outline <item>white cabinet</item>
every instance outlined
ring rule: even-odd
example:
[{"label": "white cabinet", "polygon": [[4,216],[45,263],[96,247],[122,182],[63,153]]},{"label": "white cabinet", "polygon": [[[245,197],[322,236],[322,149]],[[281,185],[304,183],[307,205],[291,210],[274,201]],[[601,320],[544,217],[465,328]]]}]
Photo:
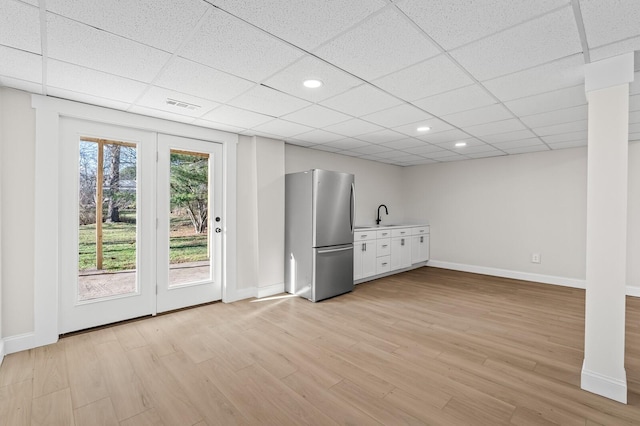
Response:
[{"label": "white cabinet", "polygon": [[411,266],[411,249],[410,236],[399,236],[391,239],[390,269],[393,270],[399,269],[406,268]]},{"label": "white cabinet", "polygon": [[412,236],[411,264],[414,264],[422,262],[425,262],[429,260],[429,234],[425,234],[423,235],[416,235]]},{"label": "white cabinet", "polygon": [[388,275],[394,271],[400,271],[419,266],[429,259],[429,225],[405,226],[367,228],[358,230],[354,234],[354,282],[362,282]]},{"label": "white cabinet", "polygon": [[377,266],[376,253],[376,247],[377,243],[375,237],[375,232],[356,232],[354,236],[355,241],[354,242],[354,281],[376,275]]}]

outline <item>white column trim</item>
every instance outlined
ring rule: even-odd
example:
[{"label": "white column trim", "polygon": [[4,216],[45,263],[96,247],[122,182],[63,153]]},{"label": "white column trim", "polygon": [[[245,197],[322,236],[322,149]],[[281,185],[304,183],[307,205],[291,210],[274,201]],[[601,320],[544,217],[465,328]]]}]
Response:
[{"label": "white column trim", "polygon": [[590,63],[585,65],[585,92],[589,92],[632,82],[634,81],[634,52],[625,54]]}]

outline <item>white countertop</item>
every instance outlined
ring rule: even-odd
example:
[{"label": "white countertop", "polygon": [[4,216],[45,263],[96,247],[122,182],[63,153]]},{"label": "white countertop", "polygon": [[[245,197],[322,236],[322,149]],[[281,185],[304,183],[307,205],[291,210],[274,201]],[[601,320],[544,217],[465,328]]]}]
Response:
[{"label": "white countertop", "polygon": [[354,230],[357,231],[378,230],[383,229],[402,228],[413,227],[430,226],[428,223],[422,223],[420,224],[392,224],[370,225],[358,225],[354,227]]}]

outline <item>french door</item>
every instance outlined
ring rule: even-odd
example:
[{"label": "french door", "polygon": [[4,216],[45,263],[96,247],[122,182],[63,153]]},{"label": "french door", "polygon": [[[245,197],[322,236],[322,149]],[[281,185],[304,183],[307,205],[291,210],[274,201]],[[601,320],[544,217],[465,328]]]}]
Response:
[{"label": "french door", "polygon": [[66,118],[61,120],[60,179],[60,334],[220,299],[221,295],[221,231],[221,197],[222,165],[220,144],[160,134],[153,132]]}]

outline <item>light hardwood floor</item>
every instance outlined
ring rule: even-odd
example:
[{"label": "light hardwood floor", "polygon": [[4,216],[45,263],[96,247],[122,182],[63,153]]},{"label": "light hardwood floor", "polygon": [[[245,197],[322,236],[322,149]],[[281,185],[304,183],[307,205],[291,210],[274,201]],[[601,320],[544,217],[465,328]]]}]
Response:
[{"label": "light hardwood floor", "polygon": [[56,344],[7,356],[0,370],[0,425],[211,425],[258,424],[281,425],[315,424],[388,425],[411,424],[471,425],[530,424],[609,425],[640,424],[640,298],[627,298],[627,370],[629,391],[628,406],[579,390],[580,372],[583,357],[584,291],[580,290],[429,268],[420,269],[359,285],[353,293],[315,304],[295,297],[227,304],[217,303],[65,337]]}]

